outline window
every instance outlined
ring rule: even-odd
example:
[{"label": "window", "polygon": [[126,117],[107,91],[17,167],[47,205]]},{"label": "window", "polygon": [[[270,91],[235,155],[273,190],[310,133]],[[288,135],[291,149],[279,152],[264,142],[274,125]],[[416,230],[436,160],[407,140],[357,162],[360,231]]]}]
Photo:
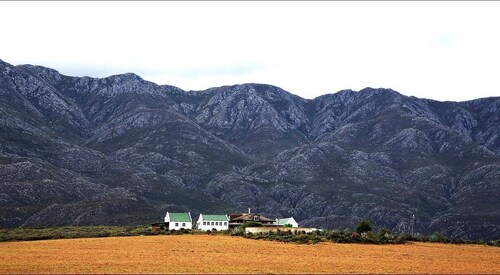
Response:
[{"label": "window", "polygon": [[224,222],[224,226],[227,226],[227,222]]},{"label": "window", "polygon": [[178,227],[179,225],[179,223],[175,223],[175,226]]},{"label": "window", "polygon": [[182,227],[185,227],[186,225],[186,223],[182,223]]},{"label": "window", "polygon": [[213,220],[211,223],[212,227],[214,224]]},{"label": "window", "polygon": [[207,222],[205,221],[203,221],[203,225],[207,225]]},{"label": "window", "polygon": [[214,225],[218,226],[219,224],[219,222],[215,222],[217,223]]}]

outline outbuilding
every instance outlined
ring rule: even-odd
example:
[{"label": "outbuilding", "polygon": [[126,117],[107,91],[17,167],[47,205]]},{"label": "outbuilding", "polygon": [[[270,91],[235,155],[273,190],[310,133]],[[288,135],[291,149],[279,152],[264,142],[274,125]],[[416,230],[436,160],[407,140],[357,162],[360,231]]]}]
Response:
[{"label": "outbuilding", "polygon": [[200,230],[214,230],[214,229],[218,231],[224,230],[228,230],[229,228],[229,220],[228,216],[224,215],[214,215],[200,214],[199,218],[197,222],[197,228]]},{"label": "outbuilding", "polygon": [[250,213],[250,210],[249,213],[232,213],[228,215],[229,219],[229,226],[232,228],[239,226],[240,226],[246,222],[256,222],[260,223],[264,225],[272,225],[275,220],[275,219],[268,218],[259,214],[254,213]]},{"label": "outbuilding", "polygon": [[288,226],[296,228],[300,227],[298,225],[298,224],[293,217],[288,218],[276,219],[273,225],[278,226]]},{"label": "outbuilding", "polygon": [[190,213],[173,213],[167,212],[164,220],[166,225],[166,229],[171,230],[190,229],[191,231],[192,227],[192,219]]}]

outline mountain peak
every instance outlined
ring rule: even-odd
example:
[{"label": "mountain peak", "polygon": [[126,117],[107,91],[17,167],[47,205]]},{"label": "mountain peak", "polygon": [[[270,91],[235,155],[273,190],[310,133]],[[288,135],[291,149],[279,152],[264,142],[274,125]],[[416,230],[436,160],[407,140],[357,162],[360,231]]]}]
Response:
[{"label": "mountain peak", "polygon": [[401,94],[394,90],[389,88],[377,88],[367,87],[358,91],[358,93],[362,94],[379,95],[393,95],[402,96]]},{"label": "mountain peak", "polygon": [[10,66],[12,65],[6,62],[1,59],[0,60],[0,66],[4,67],[6,66]]},{"label": "mountain peak", "polygon": [[23,64],[15,66],[18,68],[27,70],[38,75],[50,75],[48,76],[62,75],[57,70],[50,68],[38,65],[24,64]]},{"label": "mountain peak", "polygon": [[127,73],[112,75],[106,78],[109,79],[110,79],[118,81],[145,81],[145,80],[135,73],[127,72]]},{"label": "mountain peak", "polygon": [[267,84],[253,83],[241,83],[243,84],[226,85],[217,87],[213,87],[208,89],[199,91],[200,92],[226,91],[233,92],[250,92],[250,91],[254,92],[263,91],[267,89],[282,90],[280,91],[287,92],[279,88],[279,87]]}]

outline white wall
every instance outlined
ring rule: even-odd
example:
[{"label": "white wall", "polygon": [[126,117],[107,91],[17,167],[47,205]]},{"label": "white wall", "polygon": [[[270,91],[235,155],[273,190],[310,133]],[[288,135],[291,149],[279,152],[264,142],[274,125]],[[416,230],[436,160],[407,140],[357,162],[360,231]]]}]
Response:
[{"label": "white wall", "polygon": [[[210,223],[210,225],[203,225],[203,221],[198,221],[197,223],[199,231],[200,230],[211,230],[215,229],[219,231],[222,230],[228,230],[229,228],[229,223],[226,221],[218,221],[219,225],[215,225],[216,221],[206,221],[206,223]],[[214,225],[211,224],[213,223]],[[226,225],[223,224],[225,223]]]},{"label": "white wall", "polygon": [[313,228],[300,228],[280,227],[272,226],[274,227],[269,227],[263,226],[265,227],[249,227],[245,228],[245,233],[264,233],[271,232],[286,231],[294,233],[294,234],[299,233],[303,231],[307,233],[317,231],[317,229]]},{"label": "white wall", "polygon": [[172,230],[188,229],[192,229],[192,222],[169,222],[169,228],[167,229]]},{"label": "white wall", "polygon": [[298,226],[298,224],[292,216],[288,221],[288,223],[292,225],[292,227],[297,228]]},{"label": "white wall", "polygon": [[[212,230],[214,229],[218,231],[224,230],[228,230],[229,228],[229,222],[227,221],[204,221],[202,216],[201,214],[197,222],[197,226],[199,230]],[[204,222],[208,224],[203,224]],[[219,223],[218,224],[218,225],[215,224]]]}]

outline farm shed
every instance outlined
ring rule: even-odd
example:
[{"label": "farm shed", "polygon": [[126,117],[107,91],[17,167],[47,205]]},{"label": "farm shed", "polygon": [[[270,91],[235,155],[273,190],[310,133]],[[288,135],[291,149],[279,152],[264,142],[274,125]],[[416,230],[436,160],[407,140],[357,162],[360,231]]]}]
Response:
[{"label": "farm shed", "polygon": [[192,221],[191,214],[189,213],[173,213],[167,212],[165,218],[166,229],[170,230],[191,229],[192,229]]},{"label": "farm shed", "polygon": [[291,217],[289,218],[276,219],[273,225],[278,226],[282,226],[291,225],[289,226],[296,228],[300,226],[298,224],[293,217]]}]

